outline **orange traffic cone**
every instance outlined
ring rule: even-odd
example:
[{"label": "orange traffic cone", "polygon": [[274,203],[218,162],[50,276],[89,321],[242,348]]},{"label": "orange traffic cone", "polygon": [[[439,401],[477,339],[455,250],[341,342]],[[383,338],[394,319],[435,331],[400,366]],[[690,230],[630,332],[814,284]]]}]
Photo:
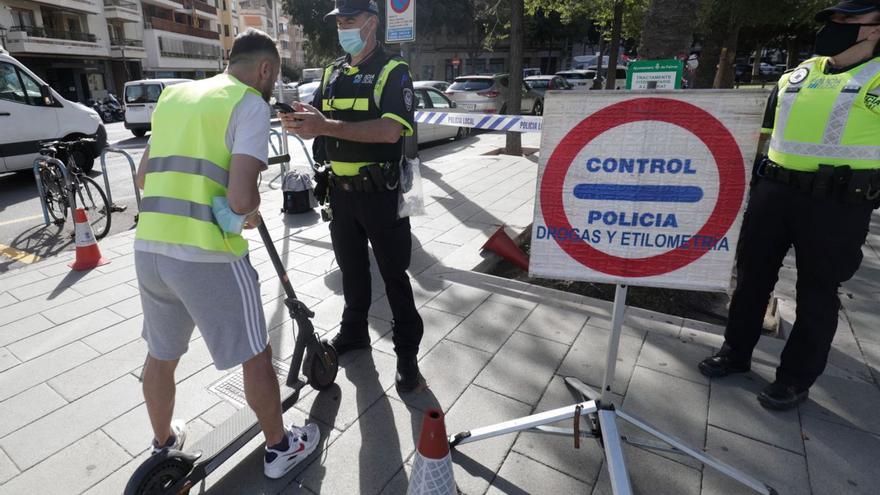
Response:
[{"label": "orange traffic cone", "polygon": [[76,260],[68,265],[74,270],[79,271],[92,269],[98,266],[108,264],[110,261],[102,257],[96,239],[89,223],[84,209],[77,208],[74,215],[75,227]]},{"label": "orange traffic cone", "polygon": [[529,259],[526,255],[514,242],[507,234],[503,225],[485,242],[482,248],[494,252],[527,272],[529,269]]},{"label": "orange traffic cone", "polygon": [[444,422],[444,414],[438,409],[429,409],[425,412],[418,447],[415,457],[407,495],[456,495],[458,491],[454,481],[451,457]]}]

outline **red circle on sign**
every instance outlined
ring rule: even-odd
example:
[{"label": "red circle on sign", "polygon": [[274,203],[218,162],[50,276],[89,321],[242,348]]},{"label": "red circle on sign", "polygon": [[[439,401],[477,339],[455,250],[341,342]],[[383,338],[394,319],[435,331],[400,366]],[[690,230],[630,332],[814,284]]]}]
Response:
[{"label": "red circle on sign", "polygon": [[399,14],[404,13],[408,8],[410,6],[411,0],[392,0],[390,3],[393,11]]},{"label": "red circle on sign", "polygon": [[[727,128],[716,118],[702,109],[686,102],[663,98],[637,98],[605,107],[582,121],[565,136],[549,159],[542,179],[540,196],[543,214],[548,228],[573,230],[564,209],[563,192],[565,179],[570,166],[583,148],[604,132],[628,123],[647,121],[663,122],[678,126],[695,135],[708,147],[717,165],[719,176],[718,199],[710,216],[696,235],[720,239],[726,234],[738,214],[745,191],[745,177],[742,154],[736,141]],[[553,236],[560,247],[576,261],[598,272],[621,277],[645,277],[665,274],[686,266],[703,256],[712,246],[692,246],[688,249],[678,248],[647,258],[624,258],[604,253],[581,239],[563,239]]]}]

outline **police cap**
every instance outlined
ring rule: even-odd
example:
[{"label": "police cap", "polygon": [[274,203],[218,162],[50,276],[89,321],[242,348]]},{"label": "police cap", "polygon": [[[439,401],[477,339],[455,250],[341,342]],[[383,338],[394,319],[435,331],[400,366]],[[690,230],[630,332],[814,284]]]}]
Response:
[{"label": "police cap", "polygon": [[379,12],[378,6],[376,0],[336,0],[335,3],[336,8],[324,16],[324,20],[338,15],[341,16],[355,16],[363,12],[368,12],[378,16]]},{"label": "police cap", "polygon": [[864,14],[874,11],[880,10],[880,0],[848,0],[840,2],[836,5],[825,9],[819,12],[815,17],[816,21],[821,22],[827,22],[833,14],[840,13],[854,15]]}]

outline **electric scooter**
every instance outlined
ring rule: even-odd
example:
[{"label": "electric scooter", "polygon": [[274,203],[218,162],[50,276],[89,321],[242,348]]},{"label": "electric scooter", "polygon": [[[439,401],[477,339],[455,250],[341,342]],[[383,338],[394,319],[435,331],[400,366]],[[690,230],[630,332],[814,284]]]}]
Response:
[{"label": "electric scooter", "polygon": [[[187,495],[189,491],[262,431],[251,408],[245,407],[234,414],[217,428],[201,439],[185,452],[174,450],[166,450],[151,456],[136,469],[125,488],[124,495]],[[282,412],[286,411],[296,403],[301,389],[308,385],[317,390],[324,390],[333,385],[338,371],[338,356],[332,345],[320,340],[310,320],[315,315],[296,296],[265,223],[261,223],[258,229],[263,242],[286,293],[285,304],[296,325],[294,349],[285,387],[281,391]],[[268,160],[270,165],[290,161],[289,154]],[[300,368],[308,381],[301,381],[299,374]]]}]

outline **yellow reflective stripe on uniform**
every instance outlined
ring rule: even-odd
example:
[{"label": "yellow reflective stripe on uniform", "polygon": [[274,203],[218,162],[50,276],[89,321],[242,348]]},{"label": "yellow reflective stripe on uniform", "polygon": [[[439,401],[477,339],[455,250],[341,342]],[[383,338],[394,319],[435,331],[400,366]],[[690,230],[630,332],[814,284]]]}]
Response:
[{"label": "yellow reflective stripe on uniform", "polygon": [[375,163],[376,162],[349,162],[331,161],[331,167],[334,174],[338,176],[357,176],[361,167]]},{"label": "yellow reflective stripe on uniform", "polygon": [[379,118],[388,118],[393,120],[399,123],[403,126],[401,133],[402,136],[412,136],[414,132],[410,123],[403,118],[395,114],[391,113],[385,113]]},{"label": "yellow reflective stripe on uniform", "polygon": [[191,201],[165,197],[146,197],[141,200],[139,211],[142,212],[162,213],[172,215],[191,218],[207,222],[216,223],[211,206],[201,204]]},{"label": "yellow reflective stripe on uniform", "polygon": [[369,100],[366,98],[334,98],[330,100],[322,99],[322,111],[369,111]]},{"label": "yellow reflective stripe on uniform", "polygon": [[407,66],[408,71],[408,65],[404,60],[392,59],[384,66],[374,86],[374,102],[377,107],[381,108],[381,98],[385,85],[390,74],[395,68],[401,65]]},{"label": "yellow reflective stripe on uniform", "polygon": [[321,95],[323,95],[325,91],[326,85],[333,71],[335,64],[325,68],[324,73],[320,87]]},{"label": "yellow reflective stripe on uniform", "polygon": [[225,187],[228,183],[229,176],[229,172],[220,166],[208,160],[204,159],[191,158],[182,156],[173,156],[169,157],[162,157],[150,158],[147,165],[147,173],[177,172],[190,174],[207,177],[215,182]]}]

